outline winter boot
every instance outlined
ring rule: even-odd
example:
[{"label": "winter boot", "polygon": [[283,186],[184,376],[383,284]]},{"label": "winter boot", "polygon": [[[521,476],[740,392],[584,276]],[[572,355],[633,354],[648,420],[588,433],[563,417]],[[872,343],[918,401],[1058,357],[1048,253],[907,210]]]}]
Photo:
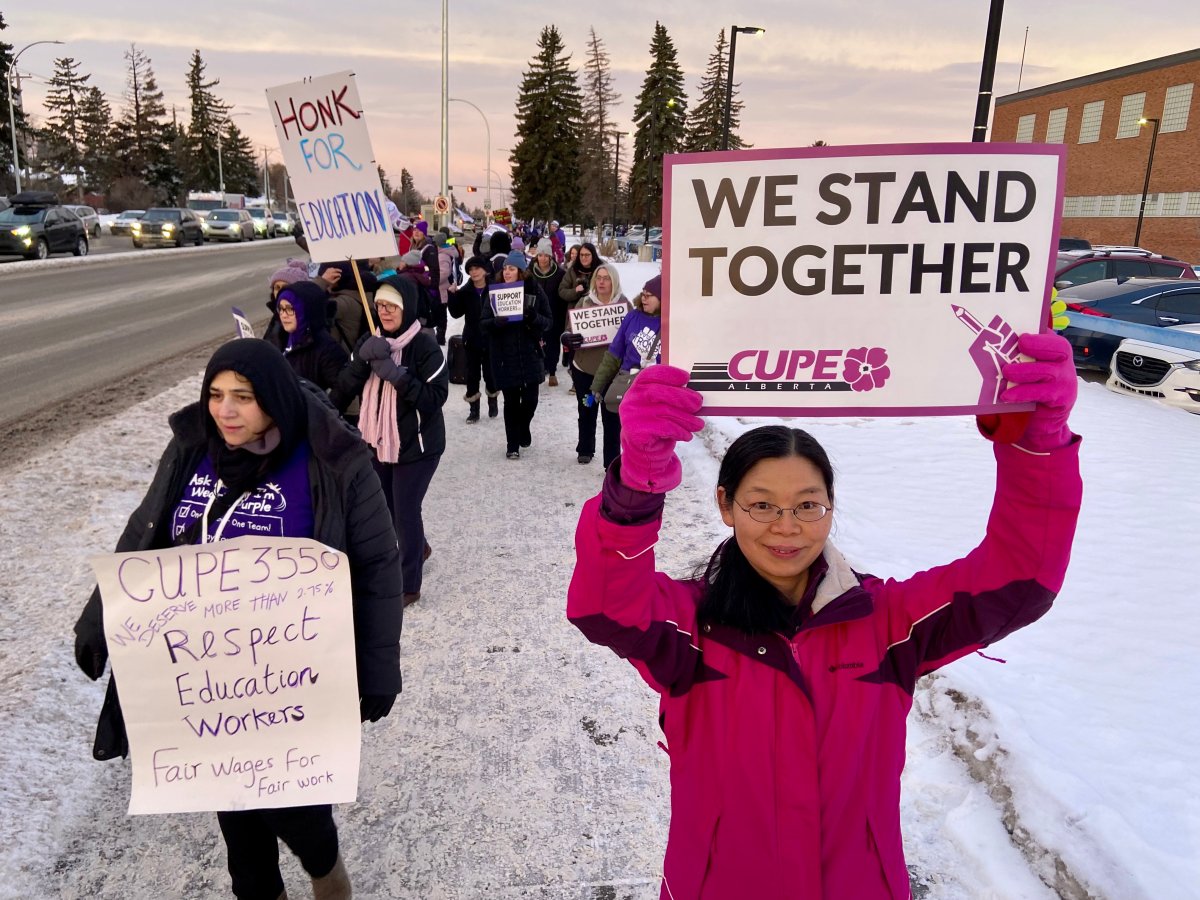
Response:
[{"label": "winter boot", "polygon": [[489,418],[495,418],[499,415],[498,398],[498,392],[488,394],[488,414]]},{"label": "winter boot", "polygon": [[312,880],[314,900],[350,900],[352,893],[351,883],[342,858],[339,852],[335,866],[327,875]]},{"label": "winter boot", "polygon": [[469,401],[469,414],[465,422],[472,424],[480,422],[480,402],[478,398],[472,401]]}]

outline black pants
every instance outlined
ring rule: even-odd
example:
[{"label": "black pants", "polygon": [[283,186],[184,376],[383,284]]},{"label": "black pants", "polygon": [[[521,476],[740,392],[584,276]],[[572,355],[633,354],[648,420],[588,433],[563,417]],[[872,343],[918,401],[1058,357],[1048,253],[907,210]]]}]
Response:
[{"label": "black pants", "polygon": [[504,400],[503,414],[506,434],[507,452],[518,451],[521,444],[531,444],[531,434],[530,427],[538,404],[540,381],[511,388],[507,388],[502,391]]},{"label": "black pants", "polygon": [[620,453],[620,416],[607,410],[601,400],[587,406],[584,401],[589,397],[594,376],[587,374],[572,366],[569,370],[575,388],[577,408],[578,432],[577,454],[594,456],[596,447],[596,434],[597,418],[601,419],[603,426],[603,464],[606,469]]},{"label": "black pants", "polygon": [[445,340],[448,320],[447,317],[447,305],[441,302],[440,296],[433,296],[430,301],[430,320],[428,324],[435,329],[436,337],[439,344],[444,344]]},{"label": "black pants", "polygon": [[465,343],[467,366],[466,398],[479,398],[481,375],[489,395],[494,395],[496,391],[491,365],[489,348],[486,342],[480,341],[478,345],[471,343]]},{"label": "black pants", "polygon": [[423,501],[440,461],[440,455],[420,459],[415,462],[392,464],[374,461],[393,520],[400,548],[402,566],[403,588],[404,593],[417,593],[421,592],[425,538],[422,509]]},{"label": "black pants", "polygon": [[[543,335],[544,345],[544,359],[545,371],[547,375],[554,375],[562,353],[561,338],[566,329],[567,308],[565,302],[556,299],[551,302],[552,312],[551,324]],[[569,359],[563,359],[563,364],[569,366]]]},{"label": "black pants", "polygon": [[298,858],[306,872],[313,878],[324,877],[334,868],[338,854],[338,836],[330,805],[218,812],[217,817],[227,848],[228,868],[231,876],[234,896],[242,900],[276,900],[285,888],[279,868],[278,840],[282,840]]}]

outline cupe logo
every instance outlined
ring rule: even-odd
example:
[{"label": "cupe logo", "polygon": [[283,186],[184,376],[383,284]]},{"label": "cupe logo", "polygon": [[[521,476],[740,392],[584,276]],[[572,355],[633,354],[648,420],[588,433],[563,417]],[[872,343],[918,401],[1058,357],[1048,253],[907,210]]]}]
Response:
[{"label": "cupe logo", "polygon": [[848,349],[801,349],[783,350],[749,349],[735,352],[726,363],[697,363],[691,368],[689,387],[699,391],[869,391],[884,387],[891,375],[886,348],[866,346]]}]

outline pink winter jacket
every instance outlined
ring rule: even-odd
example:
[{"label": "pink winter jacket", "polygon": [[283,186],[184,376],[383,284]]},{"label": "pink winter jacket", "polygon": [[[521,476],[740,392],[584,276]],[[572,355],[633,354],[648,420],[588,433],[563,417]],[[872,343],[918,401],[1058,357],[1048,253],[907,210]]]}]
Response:
[{"label": "pink winter jacket", "polygon": [[1009,445],[996,445],[997,487],[985,539],[963,559],[898,581],[857,574],[828,543],[811,616],[790,641],[780,634],[749,636],[728,626],[695,624],[701,583],[675,580],[655,570],[654,552],[662,515],[645,524],[617,524],[634,493],[610,476],[603,493],[585,504],[576,534],[577,562],[568,596],[568,617],[591,641],[608,646],[628,660],[661,696],[660,718],[670,758],[671,820],[660,897],[670,900],[899,900],[911,896],[899,822],[900,778],[905,759],[905,728],[917,678],[1007,635],[1046,614],[1064,578],[1082,493],[1076,443],[1047,454],[1031,454]]}]

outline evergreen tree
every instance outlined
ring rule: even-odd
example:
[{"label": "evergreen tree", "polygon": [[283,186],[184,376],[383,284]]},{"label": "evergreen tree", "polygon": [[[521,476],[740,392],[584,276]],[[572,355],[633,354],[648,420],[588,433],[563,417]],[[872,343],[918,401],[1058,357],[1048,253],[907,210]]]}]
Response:
[{"label": "evergreen tree", "polygon": [[400,179],[399,199],[397,204],[401,212],[407,216],[412,216],[419,212],[420,202],[413,179],[407,168],[402,168]]},{"label": "evergreen tree", "polygon": [[225,188],[227,192],[256,196],[261,193],[258,165],[253,147],[249,139],[231,120],[227,120],[222,132],[222,158]]},{"label": "evergreen tree", "polygon": [[[13,175],[13,161],[12,157],[13,137],[7,112],[0,117],[0,190],[7,193],[10,187],[15,190],[15,179]],[[7,98],[9,69],[13,59],[13,46],[0,40],[0,97]],[[22,106],[18,79],[14,79],[13,90],[13,112],[19,145],[23,143],[23,138],[28,126]],[[0,12],[0,32],[7,27],[2,12]]]},{"label": "evergreen tree", "polygon": [[675,47],[664,26],[657,22],[650,48],[652,59],[634,110],[635,132],[633,162],[629,179],[629,213],[637,220],[651,225],[661,223],[662,191],[662,159],[665,154],[681,152],[686,138],[686,98],[683,74],[678,62]]},{"label": "evergreen tree", "polygon": [[381,165],[377,165],[377,170],[381,185],[384,195],[390,196],[392,192],[392,187],[385,171]]},{"label": "evergreen tree", "polygon": [[222,128],[227,118],[228,108],[215,94],[212,89],[220,83],[219,77],[206,81],[205,72],[206,66],[198,49],[193,52],[186,78],[191,110],[190,121],[186,133],[186,164],[184,170],[189,190],[218,190],[219,178],[216,139],[217,128]]},{"label": "evergreen tree", "polygon": [[172,120],[161,127],[158,141],[163,149],[161,153],[152,158],[148,164],[144,180],[156,192],[158,204],[170,206],[184,205],[189,187],[185,187],[186,168],[189,157],[186,134],[176,121]]},{"label": "evergreen tree", "polygon": [[161,165],[170,148],[165,137],[165,109],[162,92],[157,83],[150,59],[132,43],[124,55],[127,65],[124,114],[117,127],[114,142],[125,174],[145,181],[151,167]]},{"label": "evergreen tree", "polygon": [[[81,106],[90,75],[79,73],[79,63],[71,56],[55,59],[55,70],[49,82],[49,88],[44,104],[49,114],[47,118],[48,127],[43,132],[49,151],[49,158],[64,171],[73,173],[81,179],[81,141],[82,137],[81,116]],[[82,184],[80,180],[76,186],[82,198]]]},{"label": "evergreen tree", "polygon": [[818,140],[809,145],[812,147],[824,147],[831,146],[823,140]]},{"label": "evergreen tree", "polygon": [[[690,116],[686,148],[687,152],[722,150],[728,79],[728,45],[723,28],[719,33],[715,48],[708,61],[707,67],[699,88],[700,97]],[[733,100],[730,106],[730,149],[744,149],[750,146],[742,141],[737,132],[743,103],[737,99],[738,84],[733,85]]]},{"label": "evergreen tree", "polygon": [[85,180],[84,184],[88,189],[103,192],[118,175],[112,144],[112,111],[102,92],[94,85],[85,90],[80,101],[78,118],[82,137],[81,159]]},{"label": "evergreen tree", "polygon": [[595,30],[590,28],[587,55],[584,67],[583,122],[579,180],[579,188],[585,225],[605,221],[612,215],[614,186],[613,167],[616,158],[610,153],[610,144],[613,140],[613,109],[621,97],[613,87],[608,54]]},{"label": "evergreen tree", "polygon": [[517,102],[518,139],[509,159],[512,164],[511,187],[516,210],[523,219],[577,218],[580,207],[578,184],[582,131],[582,102],[575,72],[571,68],[560,33],[554,26],[545,26],[538,40],[539,51],[524,74]]}]

